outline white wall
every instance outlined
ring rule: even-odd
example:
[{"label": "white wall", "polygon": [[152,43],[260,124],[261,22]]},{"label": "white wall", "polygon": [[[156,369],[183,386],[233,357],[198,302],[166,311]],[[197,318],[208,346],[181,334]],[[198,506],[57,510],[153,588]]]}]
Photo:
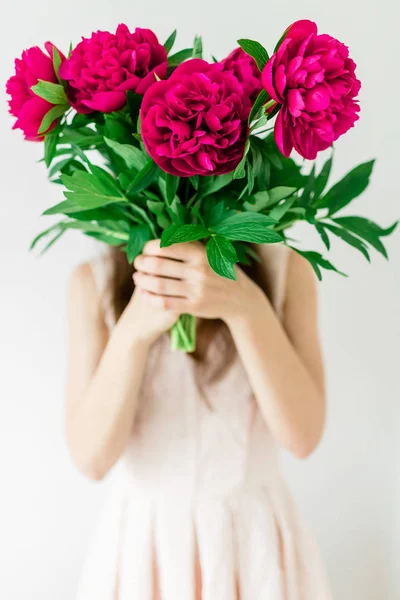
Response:
[{"label": "white wall", "polygon": [[[63,395],[65,352],[65,304],[67,277],[73,266],[94,250],[79,234],[67,236],[42,260],[26,251],[32,236],[46,224],[38,215],[46,207],[60,199],[60,191],[47,183],[45,169],[33,161],[42,155],[39,145],[23,143],[18,133],[11,133],[11,122],[4,108],[0,111],[1,159],[0,226],[0,398],[0,597],[6,600],[72,600],[88,538],[100,509],[104,487],[84,481],[71,467],[63,439]],[[389,240],[390,264],[376,255],[371,266],[349,248],[336,243],[332,259],[351,275],[350,279],[329,275],[321,286],[321,322],[329,387],[329,423],[324,441],[315,456],[302,463],[285,456],[284,465],[291,487],[319,540],[337,600],[395,600],[395,557],[399,555],[399,526],[395,532],[395,482],[399,477],[398,453],[399,401],[398,347],[400,338],[399,306],[400,235]],[[378,160],[371,187],[352,209],[388,225],[399,215],[398,184],[399,173],[397,148],[399,80],[395,37],[399,34],[394,6],[384,0],[369,7],[360,0],[337,0],[331,3],[310,0],[234,2],[207,0],[192,4],[182,0],[131,2],[124,0],[70,1],[64,4],[42,0],[3,3],[1,18],[0,81],[5,81],[12,72],[12,60],[24,48],[50,39],[63,48],[97,28],[113,28],[119,21],[155,29],[162,41],[177,26],[179,47],[185,47],[197,32],[203,34],[206,50],[222,58],[241,36],[258,39],[271,47],[289,22],[306,17],[315,19],[322,29],[350,43],[363,85],[361,122],[337,147],[335,175],[339,176],[356,163],[377,156]],[[298,234],[314,243],[307,229]]]}]

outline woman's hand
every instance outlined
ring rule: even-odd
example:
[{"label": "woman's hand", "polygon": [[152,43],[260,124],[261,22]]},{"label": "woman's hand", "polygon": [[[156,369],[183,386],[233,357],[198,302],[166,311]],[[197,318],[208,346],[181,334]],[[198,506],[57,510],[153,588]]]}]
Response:
[{"label": "woman's hand", "polygon": [[[154,306],[148,302],[145,291],[141,287],[137,286],[127,307],[121,319],[127,318],[131,326],[129,335],[135,339],[150,345],[159,337],[170,329],[178,319],[180,313],[170,310],[166,310],[162,307],[158,306]],[[134,277],[136,284],[136,277]]]},{"label": "woman's hand", "polygon": [[198,242],[180,243],[161,249],[159,240],[152,240],[146,244],[142,254],[137,257],[134,263],[135,268],[134,281],[143,298],[154,308],[178,315],[184,313],[208,319],[220,318],[228,323],[244,313],[253,311],[259,301],[264,302],[266,298],[261,289],[236,265],[236,281],[229,280],[218,275],[209,266],[204,245]]}]

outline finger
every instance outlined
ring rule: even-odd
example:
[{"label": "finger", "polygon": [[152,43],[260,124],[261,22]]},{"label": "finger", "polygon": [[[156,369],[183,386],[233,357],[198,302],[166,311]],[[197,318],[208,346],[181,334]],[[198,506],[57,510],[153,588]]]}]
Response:
[{"label": "finger", "polygon": [[184,279],[188,276],[187,269],[184,262],[162,257],[142,254],[137,256],[134,262],[134,268],[138,271],[153,275],[178,279]]},{"label": "finger", "polygon": [[190,307],[189,303],[185,298],[172,296],[160,295],[155,294],[144,289],[142,292],[143,297],[154,307],[170,311],[178,314],[189,313],[190,311]]},{"label": "finger", "polygon": [[187,287],[182,280],[155,276],[138,271],[134,274],[133,278],[136,285],[145,290],[154,294],[169,296],[179,296],[184,297]]},{"label": "finger", "polygon": [[160,244],[160,240],[151,240],[144,246],[143,254],[148,255],[165,257],[190,263],[197,263],[205,257],[205,249],[203,245],[198,242],[186,242],[173,244],[170,246],[161,248]]}]

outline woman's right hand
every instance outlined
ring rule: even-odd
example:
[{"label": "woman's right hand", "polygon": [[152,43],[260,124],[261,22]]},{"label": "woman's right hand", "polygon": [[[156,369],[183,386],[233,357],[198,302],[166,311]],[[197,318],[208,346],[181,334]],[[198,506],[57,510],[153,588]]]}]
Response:
[{"label": "woman's right hand", "polygon": [[130,301],[121,318],[125,321],[125,317],[129,321],[131,332],[135,339],[150,345],[159,337],[170,329],[174,325],[180,315],[162,308],[152,306],[145,297],[145,295],[140,287],[136,286]]}]

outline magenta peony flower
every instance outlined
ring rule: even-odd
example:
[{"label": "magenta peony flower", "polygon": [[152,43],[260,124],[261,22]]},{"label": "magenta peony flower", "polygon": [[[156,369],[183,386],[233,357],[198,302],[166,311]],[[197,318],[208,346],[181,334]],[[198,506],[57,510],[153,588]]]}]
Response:
[{"label": "magenta peony flower", "polygon": [[179,66],[168,80],[157,82],[144,94],[141,110],[141,134],[147,151],[158,165],[165,171],[173,175],[184,177],[196,175],[211,175],[227,173],[235,169],[243,156],[245,143],[248,133],[247,120],[251,106],[248,97],[238,79],[231,72],[224,72],[221,63],[210,64],[200,59],[191,59]]},{"label": "magenta peony flower", "polygon": [[[17,118],[13,128],[22,130],[26,139],[32,141],[40,141],[44,139],[43,135],[38,136],[38,131],[45,115],[54,105],[36,95],[30,88],[42,80],[53,83],[58,83],[54,69],[52,58],[53,45],[48,42],[45,46],[49,56],[38,47],[33,47],[23,52],[21,59],[15,59],[15,74],[6,82],[6,91],[12,97],[9,101],[9,113]],[[47,132],[55,127],[57,120],[56,118],[49,128]]]},{"label": "magenta peony flower", "polygon": [[356,64],[349,56],[348,47],[329,35],[318,35],[316,24],[310,21],[298,21],[288,28],[286,36],[276,53],[272,56],[266,65],[262,74],[262,82],[265,89],[282,107],[278,114],[275,126],[275,137],[278,147],[285,156],[289,156],[294,147],[300,155],[308,159],[315,159],[318,152],[327,148],[336,140],[350,129],[358,118],[359,107],[356,97],[362,85],[355,75]]},{"label": "magenta peony flower", "polygon": [[78,112],[87,113],[98,111],[107,113],[121,109],[126,103],[126,92],[130,90],[142,95],[156,80],[155,74],[160,78],[164,78],[167,70],[167,54],[165,49],[151,30],[136,28],[134,33],[130,32],[126,25],[120,23],[115,34],[99,31],[92,34],[91,38],[83,38],[72,52],[68,60],[64,61],[60,68],[60,76],[69,82],[69,95],[71,103]]},{"label": "magenta peony flower", "polygon": [[226,58],[220,62],[222,63],[224,71],[232,72],[243,86],[245,91],[253,104],[262,88],[261,79],[261,74],[254,59],[250,56],[240,47],[238,47]]}]

